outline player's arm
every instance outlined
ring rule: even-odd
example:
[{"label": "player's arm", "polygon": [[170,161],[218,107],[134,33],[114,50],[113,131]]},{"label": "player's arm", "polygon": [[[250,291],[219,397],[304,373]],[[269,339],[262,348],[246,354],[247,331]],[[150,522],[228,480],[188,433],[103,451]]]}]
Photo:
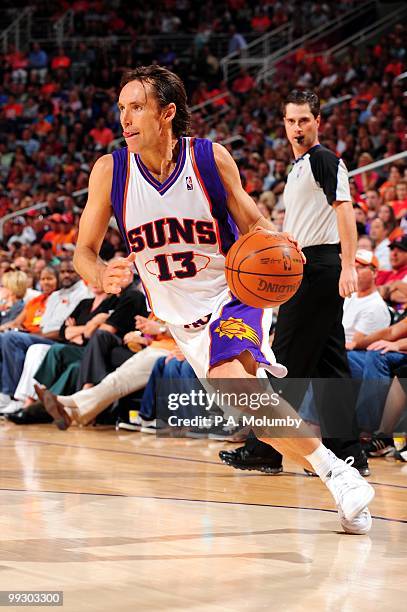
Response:
[{"label": "player's arm", "polygon": [[[213,149],[215,161],[221,179],[227,194],[227,207],[241,234],[256,230],[263,230],[275,232],[278,231],[275,225],[261,214],[252,198],[247,194],[243,188],[237,166],[229,152],[221,144],[213,143]],[[289,233],[282,232],[294,245],[300,253],[304,263],[306,259],[297,242]]]},{"label": "player's arm", "polygon": [[214,156],[217,168],[221,179],[227,193],[227,207],[241,234],[245,234],[258,228],[263,228],[267,230],[276,232],[278,230],[273,223],[265,218],[259,211],[254,201],[243,188],[237,166],[227,149],[220,144],[214,143],[213,148]]},{"label": "player's arm", "polygon": [[357,245],[357,233],[355,217],[351,201],[335,201],[333,204],[337,217],[337,222],[338,230],[341,246],[341,254],[342,270],[339,283],[339,292],[342,297],[350,296],[353,292],[357,291],[357,277],[355,265],[355,260]]},{"label": "player's arm", "polygon": [[313,175],[318,186],[322,188],[328,203],[334,208],[337,218],[337,223],[342,255],[342,269],[339,282],[339,292],[342,297],[349,296],[357,290],[357,276],[355,264],[355,259],[357,244],[357,236],[356,223],[350,194],[348,173],[345,164],[331,152],[323,148],[318,148],[315,154],[311,157],[310,162]]},{"label": "player's arm", "polygon": [[134,253],[127,258],[120,258],[113,260],[107,264],[100,259],[99,252],[112,214],[111,199],[111,193],[113,170],[113,157],[109,154],[98,159],[92,170],[89,181],[88,200],[80,220],[78,237],[73,261],[75,268],[82,278],[92,285],[101,288],[108,293],[120,293],[121,289],[129,284],[131,275],[131,266],[134,259]]}]

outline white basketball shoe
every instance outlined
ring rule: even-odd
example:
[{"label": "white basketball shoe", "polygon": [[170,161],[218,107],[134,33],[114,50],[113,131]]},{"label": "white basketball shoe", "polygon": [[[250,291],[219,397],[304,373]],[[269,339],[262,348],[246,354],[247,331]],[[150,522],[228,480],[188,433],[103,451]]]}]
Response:
[{"label": "white basketball shoe", "polygon": [[332,494],[338,507],[338,511],[341,524],[345,532],[355,534],[365,534],[370,530],[372,523],[371,515],[367,507],[374,497],[375,493],[373,488],[359,473],[352,465],[354,460],[353,457],[349,457],[344,461],[337,458],[330,471],[324,479],[326,485]]}]

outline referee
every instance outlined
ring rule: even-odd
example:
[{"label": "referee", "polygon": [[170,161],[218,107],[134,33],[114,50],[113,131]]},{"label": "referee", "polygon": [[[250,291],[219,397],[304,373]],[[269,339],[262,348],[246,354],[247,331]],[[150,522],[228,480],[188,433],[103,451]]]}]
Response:
[{"label": "referee", "polygon": [[[312,376],[314,396],[324,444],[342,459],[353,456],[355,466],[364,477],[369,475],[368,461],[359,443],[355,412],[355,404],[345,346],[345,338],[342,323],[343,299],[357,290],[357,276],[355,266],[357,235],[346,167],[341,159],[319,143],[320,107],[319,98],[314,92],[293,90],[283,104],[284,121],[287,137],[293,149],[295,161],[287,179],[284,195],[286,213],[283,229],[297,240],[307,258],[302,282],[296,294],[279,309],[273,345],[277,360],[288,368],[288,376],[294,380],[279,381],[279,386],[285,399],[298,409]],[[219,455],[223,462],[239,469],[253,469],[271,473],[282,472],[282,456],[270,446],[257,439],[251,432],[244,446],[232,451],[221,451]],[[328,382],[322,379],[338,379]]]}]

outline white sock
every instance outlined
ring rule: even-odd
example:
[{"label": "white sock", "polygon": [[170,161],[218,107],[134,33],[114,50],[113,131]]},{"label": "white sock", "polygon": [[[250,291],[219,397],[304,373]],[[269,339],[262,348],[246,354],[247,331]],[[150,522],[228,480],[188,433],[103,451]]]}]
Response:
[{"label": "white sock", "polygon": [[75,402],[72,398],[72,396],[68,396],[58,395],[57,397],[58,401],[62,403],[64,406],[65,407],[76,408],[77,406]]},{"label": "white sock", "polygon": [[305,456],[305,458],[312,466],[319,477],[324,481],[326,480],[326,477],[332,468],[333,465],[337,459],[336,455],[321,443],[320,443],[317,449],[310,454]]}]

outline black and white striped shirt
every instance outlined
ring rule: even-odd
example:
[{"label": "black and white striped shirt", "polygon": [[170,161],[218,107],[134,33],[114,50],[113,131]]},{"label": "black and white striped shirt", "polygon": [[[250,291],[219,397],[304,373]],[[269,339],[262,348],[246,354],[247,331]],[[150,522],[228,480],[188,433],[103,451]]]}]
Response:
[{"label": "black and white striped shirt", "polygon": [[327,148],[317,144],[296,160],[288,177],[284,193],[284,202],[286,211],[284,223],[284,231],[289,232],[299,243],[300,247],[339,243],[339,238],[336,215],[332,205],[336,201],[351,201],[347,169],[343,161]]}]

